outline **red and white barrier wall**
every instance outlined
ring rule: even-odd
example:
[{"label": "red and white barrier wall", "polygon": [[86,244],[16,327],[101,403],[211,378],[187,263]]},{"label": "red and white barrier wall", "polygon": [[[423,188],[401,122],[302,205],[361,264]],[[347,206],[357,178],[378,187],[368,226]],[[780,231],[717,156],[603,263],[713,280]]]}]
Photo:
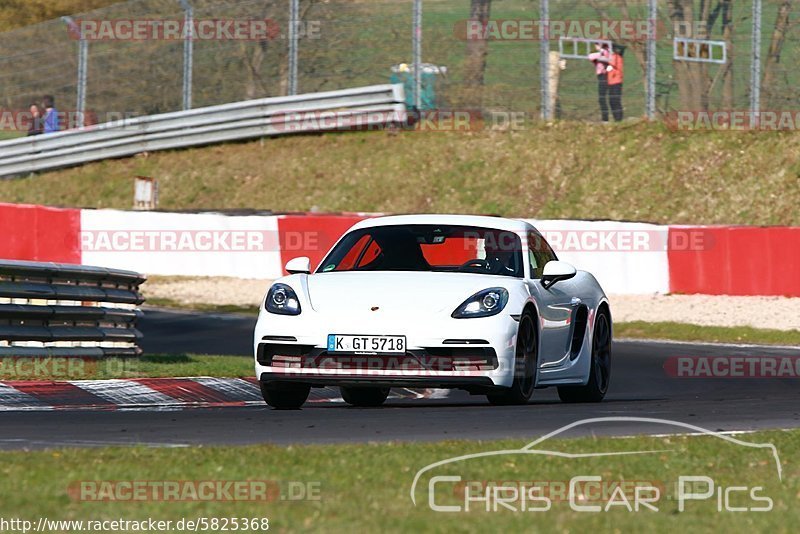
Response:
[{"label": "red and white barrier wall", "polygon": [[[333,243],[352,225],[367,214],[317,215],[232,216],[212,213],[203,214],[64,209],[28,205],[0,204],[0,258],[65,262],[128,269],[155,275],[225,276],[271,280],[283,274],[283,265],[295,256],[309,256],[315,267]],[[800,228],[780,227],[674,226],[605,221],[530,220],[548,239],[560,258],[594,274],[608,294],[695,293],[714,294],[800,296]]]},{"label": "red and white barrier wall", "polygon": [[[800,296],[800,227],[702,226],[704,246],[670,250],[668,256],[670,288],[673,293],[699,293],[715,295],[751,295]],[[671,234],[686,233],[688,226],[674,226],[669,229]]]},{"label": "red and white barrier wall", "polygon": [[668,227],[653,224],[605,221],[555,220],[539,220],[529,219],[530,223],[536,227],[550,244],[560,259],[592,273],[598,280],[607,294],[641,294],[668,293],[670,287],[666,245]]},{"label": "red and white barrier wall", "polygon": [[165,212],[133,212],[110,210],[81,210],[80,244],[82,261],[86,265],[117,266],[148,274],[200,276],[227,276],[243,278],[271,278],[280,272],[281,260],[277,216],[229,216],[211,213],[192,214]]},{"label": "red and white barrier wall", "polygon": [[7,259],[81,263],[81,254],[79,240],[81,225],[81,210],[73,209],[62,209],[31,205],[4,204],[0,203],[0,258]]}]

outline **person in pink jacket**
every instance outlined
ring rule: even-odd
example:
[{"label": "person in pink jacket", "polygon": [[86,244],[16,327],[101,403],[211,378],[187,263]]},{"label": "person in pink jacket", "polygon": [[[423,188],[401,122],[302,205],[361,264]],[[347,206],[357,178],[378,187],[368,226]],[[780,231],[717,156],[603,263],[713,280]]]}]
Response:
[{"label": "person in pink jacket", "polygon": [[598,97],[601,114],[601,119],[604,123],[609,121],[609,99],[608,76],[608,68],[611,56],[611,52],[607,43],[595,44],[596,52],[589,54],[588,59],[594,64],[598,83]]}]

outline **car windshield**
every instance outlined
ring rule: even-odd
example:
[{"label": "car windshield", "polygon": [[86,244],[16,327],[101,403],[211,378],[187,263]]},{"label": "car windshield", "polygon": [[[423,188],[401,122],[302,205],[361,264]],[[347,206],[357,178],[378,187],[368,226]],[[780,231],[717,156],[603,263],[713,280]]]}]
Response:
[{"label": "car windshield", "polygon": [[523,276],[521,241],[518,235],[513,232],[469,226],[435,225],[395,225],[371,227],[353,231],[346,235],[334,248],[320,265],[317,272],[356,271],[423,271],[476,273],[519,277]]}]

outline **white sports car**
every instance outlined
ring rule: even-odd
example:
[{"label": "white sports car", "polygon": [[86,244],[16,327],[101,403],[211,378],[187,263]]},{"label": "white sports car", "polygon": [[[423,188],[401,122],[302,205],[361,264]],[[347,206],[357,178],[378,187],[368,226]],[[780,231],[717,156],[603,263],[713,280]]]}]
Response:
[{"label": "white sports car", "polygon": [[391,387],[434,388],[458,388],[487,396],[492,404],[526,404],[535,389],[557,385],[560,398],[567,402],[596,402],[604,399],[610,380],[612,325],[608,300],[594,276],[559,260],[533,225],[523,221],[481,216],[441,215],[403,215],[362,220],[343,235],[312,274],[309,258],[295,258],[285,265],[290,275],[275,281],[266,294],[254,332],[255,369],[266,403],[276,408],[298,408],[306,401],[311,387],[340,386],[344,401],[355,406],[378,406],[385,401]]}]

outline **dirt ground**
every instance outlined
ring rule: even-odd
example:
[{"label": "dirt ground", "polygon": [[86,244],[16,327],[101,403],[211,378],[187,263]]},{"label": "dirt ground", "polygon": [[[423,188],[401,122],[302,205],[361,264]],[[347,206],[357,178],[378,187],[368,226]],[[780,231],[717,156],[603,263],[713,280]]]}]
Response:
[{"label": "dirt ground", "polygon": [[[613,295],[609,297],[614,320],[620,322],[640,320],[650,322],[671,321],[710,326],[748,326],[784,330],[800,329],[800,298],[768,297],[745,297],[690,295]],[[199,278],[153,277],[141,288],[147,298],[166,299],[182,304],[258,306],[270,284],[269,280],[254,280],[227,278]]]}]

